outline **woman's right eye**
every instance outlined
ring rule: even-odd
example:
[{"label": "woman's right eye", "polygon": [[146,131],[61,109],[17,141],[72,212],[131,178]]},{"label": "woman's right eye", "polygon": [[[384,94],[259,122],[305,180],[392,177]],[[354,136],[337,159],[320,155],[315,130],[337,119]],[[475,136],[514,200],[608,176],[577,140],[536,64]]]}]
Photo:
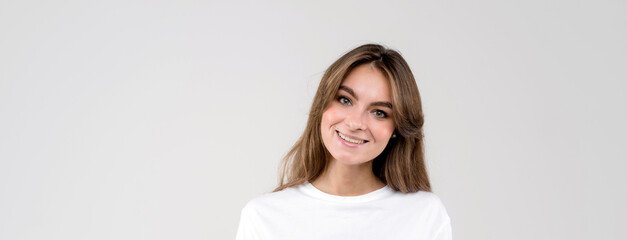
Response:
[{"label": "woman's right eye", "polygon": [[351,103],[350,99],[347,98],[343,96],[339,96],[338,99],[339,102],[344,105],[351,105]]}]

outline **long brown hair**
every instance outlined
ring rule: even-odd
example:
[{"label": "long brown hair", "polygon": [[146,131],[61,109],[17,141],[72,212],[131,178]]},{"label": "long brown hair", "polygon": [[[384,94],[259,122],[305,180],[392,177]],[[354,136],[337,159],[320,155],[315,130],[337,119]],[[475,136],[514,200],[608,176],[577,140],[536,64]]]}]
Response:
[{"label": "long brown hair", "polygon": [[422,128],[424,121],[420,96],[414,77],[407,63],[398,52],[376,44],[366,44],[352,50],[341,57],[328,68],[322,78],[313,101],[306,127],[302,135],[283,159],[280,170],[279,186],[273,191],[279,191],[289,187],[299,185],[307,181],[312,181],[321,175],[326,168],[329,154],[323,144],[321,136],[321,122],[323,113],[327,105],[335,96],[343,80],[355,68],[363,64],[370,64],[382,72],[390,82],[394,110],[393,119],[396,127],[395,131],[396,137],[391,139],[382,153],[373,160],[373,174],[394,190],[404,192],[431,191],[430,184],[424,161],[423,138],[423,132]]}]

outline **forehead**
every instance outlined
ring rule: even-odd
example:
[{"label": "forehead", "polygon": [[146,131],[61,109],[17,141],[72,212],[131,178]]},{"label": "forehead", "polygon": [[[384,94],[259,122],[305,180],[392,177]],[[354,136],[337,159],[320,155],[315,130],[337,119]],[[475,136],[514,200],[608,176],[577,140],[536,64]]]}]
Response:
[{"label": "forehead", "polygon": [[391,93],[389,81],[381,71],[375,67],[369,64],[365,64],[357,67],[352,70],[347,77],[343,80],[341,85],[351,88],[360,100],[377,101],[384,101],[391,102]]}]

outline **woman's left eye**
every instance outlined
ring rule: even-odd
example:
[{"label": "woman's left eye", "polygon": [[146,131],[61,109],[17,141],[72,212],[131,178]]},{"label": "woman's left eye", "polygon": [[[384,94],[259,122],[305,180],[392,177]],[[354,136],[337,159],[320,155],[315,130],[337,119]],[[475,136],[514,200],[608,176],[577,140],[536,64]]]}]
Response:
[{"label": "woman's left eye", "polygon": [[381,118],[385,118],[387,117],[387,113],[386,113],[383,111],[379,110],[376,110],[372,113],[377,117]]}]

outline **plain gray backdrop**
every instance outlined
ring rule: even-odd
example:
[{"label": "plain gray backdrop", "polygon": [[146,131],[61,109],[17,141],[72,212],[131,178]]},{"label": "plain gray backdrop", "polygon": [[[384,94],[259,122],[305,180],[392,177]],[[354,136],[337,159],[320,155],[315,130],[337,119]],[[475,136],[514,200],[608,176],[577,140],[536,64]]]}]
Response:
[{"label": "plain gray backdrop", "polygon": [[413,69],[424,103],[426,154],[434,192],[442,199],[452,220],[454,239],[626,239],[627,163],[627,1],[565,1],[524,0],[514,1],[249,1],[4,1],[0,2],[0,239],[234,239],[241,209],[247,201],[276,187],[278,163],[304,129],[310,104],[323,71],[346,51],[365,43],[380,43],[400,51]]}]

